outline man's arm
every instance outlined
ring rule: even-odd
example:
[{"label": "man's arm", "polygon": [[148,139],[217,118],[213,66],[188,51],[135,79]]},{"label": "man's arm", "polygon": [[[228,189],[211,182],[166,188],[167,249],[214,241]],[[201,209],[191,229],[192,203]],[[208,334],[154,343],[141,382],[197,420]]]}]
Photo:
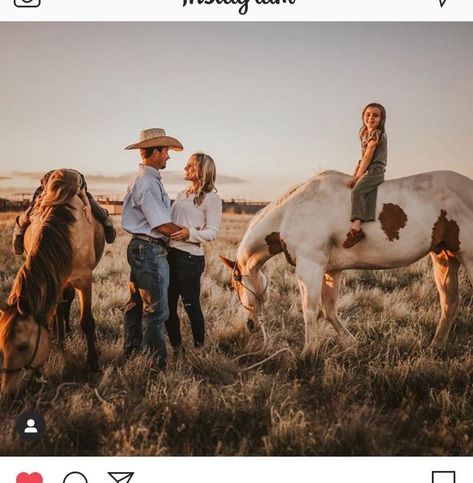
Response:
[{"label": "man's arm", "polygon": [[166,236],[170,237],[171,234],[181,229],[181,227],[171,222],[170,222],[158,226],[153,228],[153,231],[156,231]]}]

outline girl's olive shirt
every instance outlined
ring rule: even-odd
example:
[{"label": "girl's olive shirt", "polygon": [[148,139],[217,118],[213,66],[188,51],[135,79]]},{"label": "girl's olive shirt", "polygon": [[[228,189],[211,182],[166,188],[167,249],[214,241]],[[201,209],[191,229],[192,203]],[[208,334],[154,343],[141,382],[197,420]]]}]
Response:
[{"label": "girl's olive shirt", "polygon": [[387,136],[385,132],[382,133],[378,130],[374,130],[370,133],[366,132],[361,138],[362,156],[365,152],[368,144],[373,139],[377,144],[372,158],[369,167],[374,166],[381,166],[385,168],[387,164]]}]

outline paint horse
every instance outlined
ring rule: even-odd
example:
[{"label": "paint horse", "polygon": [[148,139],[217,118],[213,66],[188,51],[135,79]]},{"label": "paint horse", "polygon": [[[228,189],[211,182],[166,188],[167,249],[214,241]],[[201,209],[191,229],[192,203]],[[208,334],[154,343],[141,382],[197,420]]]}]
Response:
[{"label": "paint horse", "polygon": [[3,359],[1,392],[3,396],[15,396],[25,389],[28,383],[48,358],[50,347],[48,328],[55,315],[67,318],[75,290],[79,297],[81,327],[87,340],[87,360],[91,370],[98,369],[98,358],[95,346],[95,322],[91,311],[92,271],[102,256],[104,245],[104,233],[102,225],[93,218],[87,198],[81,187],[80,175],[74,170],[56,170],[51,176],[41,197],[36,202],[29,226],[25,234],[26,260],[16,275],[7,303],[0,304],[0,348],[3,353]]},{"label": "paint horse", "polygon": [[463,265],[471,281],[473,281],[473,181],[459,174],[448,171],[436,171],[384,182],[378,189],[376,215],[375,221],[362,224],[367,237],[351,249],[343,249],[342,244],[349,226],[351,202],[351,190],[346,186],[350,176],[334,171],[326,171],[315,176],[291,190],[279,200],[270,204],[254,217],[239,246],[235,262],[221,258],[232,271],[232,283],[248,316],[247,323],[250,330],[258,327],[268,289],[268,282],[261,269],[267,260],[280,253],[284,254],[288,263],[294,266],[302,300],[302,306],[305,325],[305,342],[303,355],[308,354],[315,335],[315,327],[321,301],[324,315],[333,326],[343,342],[348,346],[354,343],[354,338],[339,319],[336,307],[343,269],[385,269],[406,266],[420,259],[429,253],[432,259],[436,285],[440,296],[441,315],[432,344],[435,348],[444,349],[459,301],[458,276],[459,265]]}]

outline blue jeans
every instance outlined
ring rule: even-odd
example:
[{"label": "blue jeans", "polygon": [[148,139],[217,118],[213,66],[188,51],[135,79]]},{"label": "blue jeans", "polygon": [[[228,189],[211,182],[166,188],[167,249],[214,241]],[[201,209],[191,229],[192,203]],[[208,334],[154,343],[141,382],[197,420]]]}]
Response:
[{"label": "blue jeans", "polygon": [[164,325],[169,316],[168,297],[169,275],[169,268],[166,249],[160,245],[137,239],[132,239],[128,246],[127,254],[128,262],[131,266],[130,283],[130,297],[126,306],[124,317],[124,354],[128,356],[141,349],[147,352],[158,354],[158,366],[163,369],[166,365],[167,354],[164,336]]},{"label": "blue jeans", "polygon": [[169,309],[170,313],[169,320],[166,321],[166,328],[173,348],[179,349],[182,343],[180,325],[177,308],[179,298],[181,298],[186,312],[190,321],[195,347],[200,347],[204,345],[205,337],[205,332],[204,317],[201,309],[200,300],[200,288],[201,276],[205,268],[205,261],[204,256],[197,256],[175,248],[171,248],[168,257],[170,269],[169,302]]}]

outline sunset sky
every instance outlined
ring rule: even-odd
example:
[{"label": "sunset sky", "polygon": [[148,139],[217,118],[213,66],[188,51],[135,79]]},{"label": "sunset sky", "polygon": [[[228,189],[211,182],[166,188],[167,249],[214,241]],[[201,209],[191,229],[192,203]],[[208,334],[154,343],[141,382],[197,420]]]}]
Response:
[{"label": "sunset sky", "polygon": [[161,127],[184,144],[185,152],[173,153],[163,176],[171,197],[185,186],[181,174],[189,154],[200,149],[215,157],[219,174],[218,187],[222,197],[271,200],[284,193],[290,186],[325,168],[351,172],[359,156],[358,132],[362,106],[373,100],[386,105],[389,146],[387,178],[397,177],[430,170],[451,169],[473,177],[473,24],[461,23],[68,23],[0,23],[0,197],[33,190],[42,172],[59,167],[73,167],[86,174],[91,193],[122,196],[139,160],[137,151],[123,151],[124,146],[137,141],[141,128]]}]

